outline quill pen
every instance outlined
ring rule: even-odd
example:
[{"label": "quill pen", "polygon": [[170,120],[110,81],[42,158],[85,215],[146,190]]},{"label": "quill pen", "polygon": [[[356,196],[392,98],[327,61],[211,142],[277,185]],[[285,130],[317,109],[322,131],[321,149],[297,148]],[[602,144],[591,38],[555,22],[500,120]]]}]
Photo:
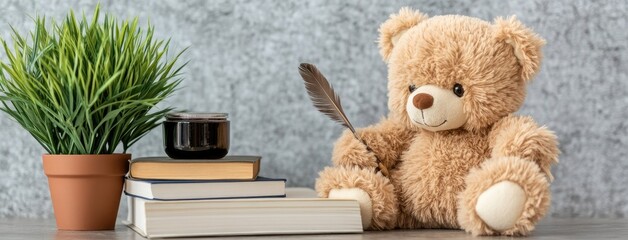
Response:
[{"label": "quill pen", "polygon": [[[335,92],[327,80],[313,64],[305,63],[301,63],[299,67],[299,72],[305,83],[305,87],[315,107],[321,112],[347,128],[353,133],[354,137],[365,145],[368,151],[373,152],[357,134],[355,130],[345,114],[339,97]],[[388,176],[388,170],[376,156],[377,166],[377,170],[382,172],[383,176]]]}]

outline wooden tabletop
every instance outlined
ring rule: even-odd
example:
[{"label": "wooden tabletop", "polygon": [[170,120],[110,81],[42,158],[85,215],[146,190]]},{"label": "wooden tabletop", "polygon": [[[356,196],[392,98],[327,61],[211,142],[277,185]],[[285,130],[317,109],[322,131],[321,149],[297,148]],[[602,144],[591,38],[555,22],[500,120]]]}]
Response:
[{"label": "wooden tabletop", "polygon": [[[115,230],[109,231],[56,231],[54,219],[19,219],[0,219],[0,239],[6,240],[39,239],[71,240],[78,239],[145,239],[119,222]],[[628,239],[628,219],[545,219],[537,226],[537,230],[529,237],[524,239]],[[316,235],[257,236],[239,237],[186,238],[195,240],[204,239],[306,239],[326,240],[331,239],[347,240],[378,239],[392,239],[396,240],[413,239],[506,239],[498,237],[475,237],[458,230],[414,230],[406,231],[394,230],[396,231],[366,232],[362,234]]]}]

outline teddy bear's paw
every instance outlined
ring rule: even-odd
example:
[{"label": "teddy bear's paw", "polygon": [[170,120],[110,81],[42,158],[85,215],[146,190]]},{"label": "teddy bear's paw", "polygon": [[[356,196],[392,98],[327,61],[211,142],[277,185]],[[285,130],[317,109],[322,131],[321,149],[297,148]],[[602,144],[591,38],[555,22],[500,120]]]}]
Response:
[{"label": "teddy bear's paw", "polygon": [[495,184],[482,193],[478,198],[475,210],[479,217],[491,228],[497,231],[504,231],[513,228],[520,217],[524,209],[524,205],[527,199],[526,195],[522,187],[517,184],[510,181],[502,181]]},{"label": "teddy bear's paw", "polygon": [[340,166],[359,166],[363,168],[368,167],[377,167],[375,154],[367,149],[366,145],[359,140],[357,140],[351,131],[345,130],[342,135],[337,141],[334,146],[332,157],[332,161],[335,165]]},{"label": "teddy bear's paw", "polygon": [[373,213],[372,212],[372,202],[370,196],[364,190],[357,188],[344,188],[342,189],[332,189],[329,193],[328,198],[333,199],[350,199],[357,200],[359,204],[360,208],[361,215],[363,228],[366,229],[371,225]]}]

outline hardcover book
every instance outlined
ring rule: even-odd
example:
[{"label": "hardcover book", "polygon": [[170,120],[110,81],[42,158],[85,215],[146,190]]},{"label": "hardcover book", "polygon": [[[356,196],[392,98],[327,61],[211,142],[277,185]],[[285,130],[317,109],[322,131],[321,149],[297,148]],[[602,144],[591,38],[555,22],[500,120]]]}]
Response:
[{"label": "hardcover book", "polygon": [[130,196],[142,198],[150,200],[187,200],[210,199],[241,198],[268,197],[285,197],[285,179],[272,179],[259,176],[256,180],[252,181],[230,180],[145,180],[129,178],[125,179],[125,194]]},{"label": "hardcover book", "polygon": [[221,159],[214,159],[202,160],[192,159],[188,160],[182,159],[173,159],[166,157],[147,157],[134,159],[130,161],[130,165],[129,176],[135,179],[149,179],[172,180],[223,180],[227,179],[242,180],[255,180],[259,172],[261,156],[227,156]]},{"label": "hardcover book", "polygon": [[359,233],[363,231],[362,227],[359,204],[354,200],[317,198],[314,190],[299,188],[287,188],[287,198],[262,198],[184,201],[162,201],[150,200],[134,197],[128,197],[129,211],[127,225],[144,237],[188,237],[244,235],[295,234],[350,233]]}]

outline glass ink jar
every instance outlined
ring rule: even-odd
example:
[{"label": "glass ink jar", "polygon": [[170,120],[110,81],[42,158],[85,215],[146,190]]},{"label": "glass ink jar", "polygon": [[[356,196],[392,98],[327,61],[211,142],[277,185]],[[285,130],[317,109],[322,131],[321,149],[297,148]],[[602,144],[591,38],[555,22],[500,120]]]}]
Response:
[{"label": "glass ink jar", "polygon": [[227,113],[171,113],[166,115],[166,119],[163,123],[163,134],[165,151],[168,156],[174,159],[218,159],[227,155],[229,149],[230,137],[230,124]]}]

